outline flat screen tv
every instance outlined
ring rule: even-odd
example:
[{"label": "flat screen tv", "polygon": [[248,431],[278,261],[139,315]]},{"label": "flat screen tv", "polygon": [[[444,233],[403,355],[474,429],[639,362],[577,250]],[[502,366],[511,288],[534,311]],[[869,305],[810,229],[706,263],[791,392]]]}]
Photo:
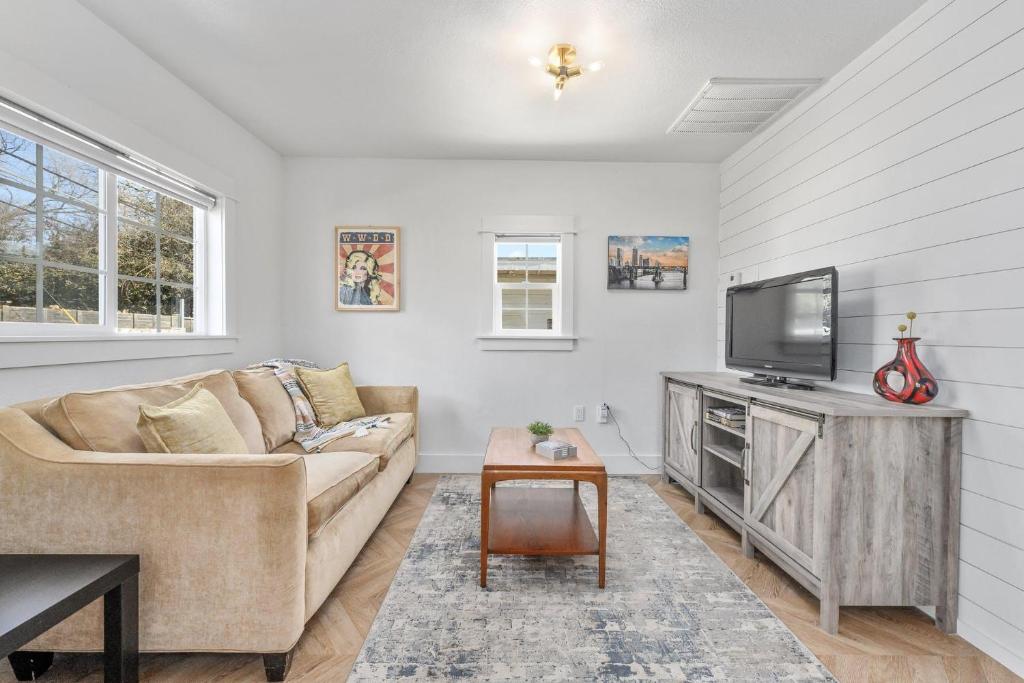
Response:
[{"label": "flat screen tv", "polygon": [[[726,321],[725,363],[728,368],[755,373],[755,378],[741,378],[748,382],[766,384],[788,384],[789,379],[834,381],[836,374],[836,361],[838,273],[834,266],[730,287],[726,292]],[[794,384],[789,386],[807,388],[807,384]]]}]

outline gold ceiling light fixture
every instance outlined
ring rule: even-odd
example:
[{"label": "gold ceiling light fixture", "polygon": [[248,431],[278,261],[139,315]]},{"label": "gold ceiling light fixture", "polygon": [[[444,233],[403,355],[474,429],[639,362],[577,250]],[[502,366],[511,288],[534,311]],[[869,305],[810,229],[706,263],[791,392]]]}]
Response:
[{"label": "gold ceiling light fixture", "polygon": [[547,60],[543,61],[535,57],[530,59],[530,63],[534,66],[542,68],[555,79],[553,95],[555,101],[559,100],[567,82],[571,79],[581,76],[585,73],[600,71],[605,66],[602,61],[592,62],[585,67],[576,63],[577,52],[574,45],[566,43],[559,43],[552,46],[549,50]]}]

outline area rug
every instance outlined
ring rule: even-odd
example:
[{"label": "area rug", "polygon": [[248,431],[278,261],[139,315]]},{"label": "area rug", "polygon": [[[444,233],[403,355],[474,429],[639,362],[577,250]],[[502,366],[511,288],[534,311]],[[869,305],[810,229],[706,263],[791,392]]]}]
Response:
[{"label": "area rug", "polygon": [[[353,668],[349,681],[412,680],[501,680],[833,681],[826,669],[642,479],[619,477],[610,479],[606,589],[597,589],[597,557],[556,558],[490,557],[487,588],[479,587],[479,477],[452,474],[441,478]],[[581,493],[590,518],[596,520],[596,495],[592,486],[581,483]],[[519,485],[545,485],[539,482],[523,482]]]}]

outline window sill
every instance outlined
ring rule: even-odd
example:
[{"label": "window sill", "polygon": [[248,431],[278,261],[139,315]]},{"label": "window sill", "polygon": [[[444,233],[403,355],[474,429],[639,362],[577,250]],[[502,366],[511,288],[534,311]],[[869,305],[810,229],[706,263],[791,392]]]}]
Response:
[{"label": "window sill", "polygon": [[486,351],[573,351],[577,337],[568,335],[481,335],[476,337],[480,349]]},{"label": "window sill", "polygon": [[237,337],[225,336],[161,334],[157,335],[126,335],[64,336],[0,336],[0,369],[11,368],[49,366],[129,360],[228,354],[233,353],[237,346]]}]

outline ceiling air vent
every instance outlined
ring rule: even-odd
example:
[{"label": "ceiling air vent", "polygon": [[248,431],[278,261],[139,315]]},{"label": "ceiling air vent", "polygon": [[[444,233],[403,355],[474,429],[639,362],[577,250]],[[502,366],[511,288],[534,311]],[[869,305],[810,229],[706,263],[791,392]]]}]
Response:
[{"label": "ceiling air vent", "polygon": [[794,103],[805,96],[820,83],[820,79],[761,79],[711,78],[669,128],[666,133],[697,134],[751,134],[768,124]]}]

